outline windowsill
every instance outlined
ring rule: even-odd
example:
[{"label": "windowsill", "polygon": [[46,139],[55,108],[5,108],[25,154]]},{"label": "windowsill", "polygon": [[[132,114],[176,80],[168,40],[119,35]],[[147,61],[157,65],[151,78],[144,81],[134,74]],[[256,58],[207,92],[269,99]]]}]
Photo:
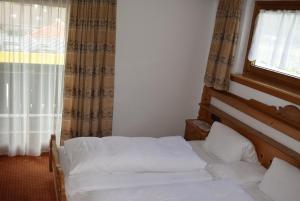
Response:
[{"label": "windowsill", "polygon": [[231,80],[233,81],[241,84],[255,89],[269,94],[284,100],[300,105],[300,90],[276,83],[267,80],[240,74],[231,74]]}]

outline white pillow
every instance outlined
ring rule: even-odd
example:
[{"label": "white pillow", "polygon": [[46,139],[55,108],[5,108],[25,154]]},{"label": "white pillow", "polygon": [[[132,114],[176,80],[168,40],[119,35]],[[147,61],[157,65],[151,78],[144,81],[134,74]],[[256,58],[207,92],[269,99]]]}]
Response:
[{"label": "white pillow", "polygon": [[65,141],[64,145],[64,149],[70,161],[70,168],[69,175],[82,174],[80,173],[103,172],[109,173],[126,172],[167,172],[190,171],[194,171],[206,168],[206,162],[203,160],[193,151],[191,146],[180,136],[172,136],[159,138],[143,137],[131,137],[111,136],[101,138],[83,137]]},{"label": "white pillow", "polygon": [[300,201],[300,170],[286,162],[278,158],[274,158],[272,163],[270,167],[267,171],[260,185],[259,184],[259,189],[262,191],[274,201]]},{"label": "white pillow", "polygon": [[210,164],[207,166],[207,170],[212,174],[215,179],[229,179],[234,181],[239,184],[245,184],[249,183],[260,182],[265,174],[266,170],[264,167],[259,164],[246,162],[242,161],[235,161],[237,162],[226,163],[222,163]]},{"label": "white pillow", "polygon": [[205,141],[204,148],[209,152],[215,155],[226,162],[230,162],[243,160],[249,162],[257,163],[258,161],[256,152],[254,147],[252,143],[246,138],[234,130],[227,126],[218,122],[214,122],[208,136]]}]

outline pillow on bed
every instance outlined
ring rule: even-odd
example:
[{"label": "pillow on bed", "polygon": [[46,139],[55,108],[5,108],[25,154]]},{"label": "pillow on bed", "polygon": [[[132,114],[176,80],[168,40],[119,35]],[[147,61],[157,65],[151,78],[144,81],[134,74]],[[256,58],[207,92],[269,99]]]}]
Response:
[{"label": "pillow on bed", "polygon": [[274,201],[300,201],[300,170],[286,162],[278,158],[274,158],[272,163],[270,167],[267,171],[260,185],[259,184],[259,189],[262,191]]},{"label": "pillow on bed", "polygon": [[212,175],[215,179],[229,179],[234,181],[239,184],[245,184],[249,183],[260,182],[265,174],[266,170],[264,167],[259,164],[246,162],[242,161],[235,161],[237,162],[224,163],[208,164],[207,169]]},{"label": "pillow on bed", "polygon": [[130,137],[110,136],[112,137],[94,138],[83,137],[65,141],[64,145],[66,153],[70,161],[70,168],[69,175],[90,172],[104,172],[108,173],[125,172],[129,173],[144,172],[167,172],[190,171],[204,169],[207,163],[203,160],[193,151],[191,146],[180,136],[175,136],[158,138],[142,137]]},{"label": "pillow on bed", "polygon": [[209,152],[215,155],[226,162],[230,162],[243,160],[244,161],[257,163],[258,161],[256,152],[254,147],[252,143],[246,138],[234,130],[223,124],[218,122],[214,122],[204,144],[204,148]]}]

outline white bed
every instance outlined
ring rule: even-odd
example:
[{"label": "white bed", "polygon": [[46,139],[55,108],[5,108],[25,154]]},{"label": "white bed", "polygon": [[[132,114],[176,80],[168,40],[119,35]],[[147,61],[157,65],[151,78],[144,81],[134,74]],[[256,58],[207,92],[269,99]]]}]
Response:
[{"label": "white bed", "polygon": [[[196,171],[170,172],[166,172],[160,173],[156,172],[134,173],[116,173],[112,174],[99,172],[95,173],[85,173],[81,174],[69,175],[68,172],[70,168],[70,162],[67,157],[63,147],[59,147],[59,153],[60,163],[65,174],[65,185],[68,198],[75,194],[100,189],[104,190],[107,189],[116,189],[130,187],[157,185],[170,184],[183,183],[196,182],[209,181],[213,179],[211,175],[208,171],[204,169],[200,169]],[[208,154],[203,152],[202,156],[209,160],[214,160]],[[203,143],[199,141],[198,143],[190,144],[193,146]]]},{"label": "white bed", "polygon": [[[118,200],[118,198],[112,199],[111,196],[116,194],[131,197],[129,200],[135,200],[143,201],[145,198],[145,194],[153,195],[156,194],[161,195],[157,201],[162,201],[166,200],[171,201],[179,201],[183,199],[182,194],[189,194],[190,197],[183,197],[191,201],[195,198],[201,198],[201,195],[204,195],[200,188],[205,189],[203,186],[212,185],[212,186],[216,185],[216,188],[222,188],[221,185],[230,187],[239,193],[230,196],[234,196],[229,198],[225,196],[221,199],[233,201],[237,198],[238,201],[241,195],[245,201],[271,201],[265,194],[258,189],[258,183],[253,183],[238,187],[231,182],[223,181],[220,183],[213,183],[214,177],[205,169],[186,172],[164,173],[139,173],[135,174],[127,173],[112,174],[102,173],[97,173],[72,175],[64,174],[66,175],[65,179],[67,196],[68,201],[103,201]],[[190,141],[189,143],[196,154],[197,154],[209,164],[222,162],[219,158],[212,154],[207,152],[204,148],[204,141]],[[60,164],[66,173],[69,169],[70,163],[68,160],[64,151],[64,147],[60,147],[59,152]],[[170,194],[177,195],[172,198],[168,197]],[[216,198],[211,198],[212,201],[219,200]],[[207,196],[211,196],[208,190],[207,192]],[[145,201],[151,200],[149,196],[148,197]],[[135,199],[131,198],[135,195]],[[141,193],[136,193],[138,191]]]},{"label": "white bed", "polygon": [[[131,150],[135,158],[141,159],[136,165],[141,165],[142,169],[130,171],[132,158],[129,154],[120,162],[110,155],[106,159],[117,162],[113,168],[102,166],[102,160],[94,170],[100,170],[96,174],[86,170],[70,173],[68,161],[64,157],[64,149],[57,147],[55,135],[51,135],[50,147],[49,168],[53,173],[57,201],[121,201],[149,201],[179,201],[210,200],[217,201],[222,197],[222,201],[228,200],[249,201],[275,201],[299,201],[300,172],[296,167],[300,168],[300,154],[277,142],[255,129],[210,104],[211,97],[227,103],[242,112],[249,112],[251,116],[265,123],[276,122],[276,126],[270,124],[274,129],[293,128],[289,122],[294,120],[295,116],[299,115],[299,111],[287,106],[278,110],[268,105],[243,99],[233,94],[220,92],[205,86],[198,118],[213,123],[217,119],[225,125],[231,128],[234,132],[227,128],[221,127],[214,132],[217,135],[212,135],[213,126],[205,140],[207,143],[194,141],[190,142],[193,150],[208,164],[213,164],[214,169],[208,168],[213,175],[203,169],[192,168],[188,171],[184,169],[185,164],[190,165],[181,154],[181,163],[178,164],[176,153],[177,149],[173,147],[173,152],[169,155],[164,152],[164,158],[160,158],[160,152],[155,149],[148,150],[146,163],[140,150]],[[258,182],[252,181],[258,174],[248,174],[249,165],[239,164],[244,161],[249,163],[259,161],[262,166],[269,169]],[[281,168],[289,165],[279,165],[272,167],[271,163],[274,158],[280,158],[294,166],[293,168]],[[217,176],[222,175],[234,175],[232,181],[220,180]],[[243,184],[238,181],[245,181],[245,176],[252,175],[251,183]],[[161,161],[165,165],[160,172],[157,166]],[[252,149],[246,141],[241,139],[241,135],[252,143]],[[149,158],[148,153],[152,154],[152,152],[156,153],[156,159]],[[222,169],[222,162],[227,161],[230,165]],[[118,173],[118,168],[128,168],[121,174],[124,169]],[[81,155],[81,150],[75,150],[76,154]],[[185,155],[188,159],[195,158],[195,152],[193,157]],[[260,114],[261,109],[269,112]],[[84,157],[76,162],[86,161]],[[150,162],[150,172],[146,171]],[[220,195],[224,189],[228,189],[224,194]],[[171,157],[172,163],[166,164]],[[230,188],[234,193],[229,196]],[[111,146],[117,150],[120,146]],[[280,172],[285,169],[293,169],[288,171]],[[233,164],[237,161],[237,166],[230,166]],[[215,198],[213,193],[221,196]],[[193,129],[186,130],[193,133]],[[214,174],[219,171],[220,175]],[[143,152],[144,147],[140,147]],[[285,130],[295,131],[294,129]],[[233,180],[237,178],[242,180]]]}]

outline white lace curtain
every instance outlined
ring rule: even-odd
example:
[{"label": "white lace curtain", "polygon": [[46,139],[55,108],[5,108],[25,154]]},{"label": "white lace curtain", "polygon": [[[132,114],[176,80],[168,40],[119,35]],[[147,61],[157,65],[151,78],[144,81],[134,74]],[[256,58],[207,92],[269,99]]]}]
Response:
[{"label": "white lace curtain", "polygon": [[56,0],[50,1],[42,0],[38,1],[30,0],[10,0],[4,1],[0,0],[0,154],[17,155],[40,155],[42,151],[47,151],[50,135],[53,133],[60,135],[61,123],[63,80],[65,52],[65,45],[68,21],[68,5],[67,0]]},{"label": "white lace curtain", "polygon": [[248,57],[249,61],[255,62],[255,65],[275,71],[293,76],[300,77],[300,11],[296,11],[280,10],[276,11],[268,10],[261,10],[257,18],[255,31],[253,37],[251,48]]}]

